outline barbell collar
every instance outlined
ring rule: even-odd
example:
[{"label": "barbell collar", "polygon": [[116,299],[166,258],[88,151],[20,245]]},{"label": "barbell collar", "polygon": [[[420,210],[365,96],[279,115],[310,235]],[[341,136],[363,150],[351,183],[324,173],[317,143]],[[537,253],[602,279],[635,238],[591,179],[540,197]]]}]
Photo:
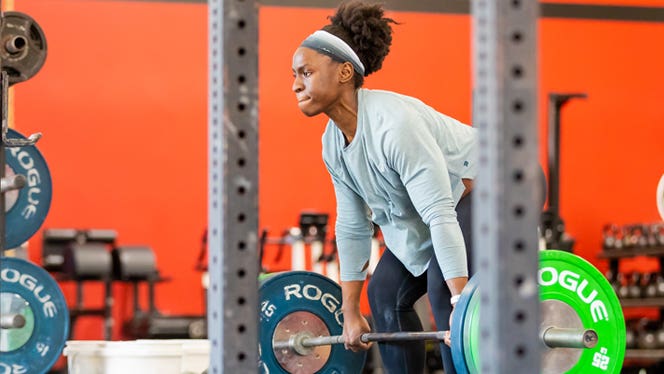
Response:
[{"label": "barbell collar", "polygon": [[595,330],[589,329],[561,328],[554,327],[549,327],[542,330],[541,334],[541,338],[545,345],[550,348],[594,348],[598,341],[598,335]]},{"label": "barbell collar", "polygon": [[3,329],[19,329],[24,327],[26,323],[26,320],[24,316],[20,314],[2,314],[0,317],[0,327]]}]

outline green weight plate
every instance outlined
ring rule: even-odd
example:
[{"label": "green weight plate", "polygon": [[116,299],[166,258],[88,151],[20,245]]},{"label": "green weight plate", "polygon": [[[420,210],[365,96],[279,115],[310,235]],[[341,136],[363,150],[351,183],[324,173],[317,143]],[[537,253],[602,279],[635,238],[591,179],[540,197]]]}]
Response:
[{"label": "green weight plate", "polygon": [[458,374],[466,374],[470,373],[465,353],[465,344],[469,338],[466,333],[465,327],[469,314],[469,305],[471,301],[478,292],[479,277],[473,276],[468,282],[462,291],[459,299],[454,309],[451,324],[451,353],[455,369]]},{"label": "green weight plate", "polygon": [[[585,349],[557,348],[544,350],[542,374],[567,373],[575,374],[612,373],[620,372],[625,355],[626,333],[624,318],[619,301],[611,285],[599,271],[586,260],[570,253],[556,250],[540,251],[539,272],[540,298],[542,307],[542,327],[547,327],[554,323],[558,327],[594,329],[598,335],[598,344],[593,348]],[[468,283],[456,307],[452,323],[452,353],[457,373],[480,373],[480,357],[479,308],[480,292],[477,277],[473,277]]]},{"label": "green weight plate", "polygon": [[465,321],[463,329],[464,343],[464,355],[466,364],[470,373],[479,373],[480,364],[479,343],[479,326],[480,322],[479,317],[480,291],[478,288],[473,294],[468,304],[465,316]]},{"label": "green weight plate", "polygon": [[[583,349],[575,364],[566,373],[590,374],[595,373],[619,373],[624,359],[626,339],[626,330],[621,305],[612,287],[601,272],[584,259],[570,253],[556,250],[547,250],[540,252],[539,276],[540,296],[543,303],[559,303],[565,305],[575,312],[583,328],[596,330],[598,337],[598,344],[593,348]],[[555,372],[555,367],[550,370],[545,367],[542,373]],[[578,350],[571,350],[570,354],[574,353],[578,354]]]},{"label": "green weight plate", "polygon": [[258,276],[259,286],[261,285],[267,280],[273,276],[280,273],[260,273]]}]

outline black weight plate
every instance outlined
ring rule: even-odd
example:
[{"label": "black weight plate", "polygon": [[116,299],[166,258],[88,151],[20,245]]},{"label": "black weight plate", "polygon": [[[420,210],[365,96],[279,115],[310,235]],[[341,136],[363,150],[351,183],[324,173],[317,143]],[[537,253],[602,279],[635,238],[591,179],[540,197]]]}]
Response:
[{"label": "black weight plate", "polygon": [[2,70],[7,72],[10,85],[24,81],[35,75],[42,67],[45,61],[47,53],[47,47],[45,35],[43,31],[37,23],[28,15],[20,12],[12,11],[7,11],[3,15],[2,29],[0,33],[0,39],[2,43],[2,48],[0,48],[0,62],[2,66]]}]

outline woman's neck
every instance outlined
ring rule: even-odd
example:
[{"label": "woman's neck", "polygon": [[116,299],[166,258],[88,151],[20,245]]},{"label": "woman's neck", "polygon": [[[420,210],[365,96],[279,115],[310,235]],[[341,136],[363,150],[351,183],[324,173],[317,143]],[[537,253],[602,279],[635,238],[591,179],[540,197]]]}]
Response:
[{"label": "woman's neck", "polygon": [[327,114],[328,116],[344,134],[347,144],[351,142],[355,136],[357,128],[357,113],[358,107],[357,90],[347,90],[340,98],[338,102]]}]

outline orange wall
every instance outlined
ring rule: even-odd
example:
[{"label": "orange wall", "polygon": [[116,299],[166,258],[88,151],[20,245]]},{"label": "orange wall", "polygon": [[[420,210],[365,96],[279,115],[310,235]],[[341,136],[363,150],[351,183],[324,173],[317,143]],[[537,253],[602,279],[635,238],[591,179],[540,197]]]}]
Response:
[{"label": "orange wall", "polygon": [[[200,238],[206,224],[206,99],[207,17],[205,4],[166,4],[147,2],[107,2],[79,0],[17,2],[16,9],[32,16],[44,30],[48,43],[48,57],[43,69],[33,78],[16,86],[16,128],[23,133],[41,131],[45,135],[38,145],[49,164],[53,181],[53,203],[44,227],[75,227],[114,228],[119,232],[119,244],[147,244],[156,249],[158,265],[163,275],[172,276],[174,281],[158,286],[157,306],[165,312],[200,313],[203,309],[200,275],[193,270],[198,253]],[[128,295],[122,286],[116,286],[116,318],[120,320],[129,317]],[[79,337],[101,338],[101,327],[95,319],[82,319],[77,328],[89,331]],[[40,259],[41,233],[30,241],[31,258]],[[101,304],[100,287],[90,286],[90,303]],[[67,296],[73,298],[75,293],[69,284],[64,286]]]},{"label": "orange wall", "polygon": [[[145,243],[156,249],[161,273],[174,279],[158,287],[157,306],[167,313],[201,313],[204,308],[199,274],[193,270],[206,217],[206,69],[207,17],[205,4],[64,0],[17,2],[16,9],[32,15],[44,29],[49,43],[48,59],[42,71],[30,81],[16,85],[16,128],[25,133],[43,131],[39,146],[50,166],[54,184],[53,204],[44,227],[97,227],[118,229],[120,244]],[[570,103],[563,113],[561,207],[569,231],[577,240],[576,251],[605,270],[606,264],[596,259],[600,244],[600,231],[602,224],[657,221],[654,195],[657,180],[664,171],[664,111],[660,105],[664,92],[664,53],[654,46],[664,38],[664,24],[545,19],[541,23],[541,128],[545,129],[547,91],[584,91],[590,99]],[[323,25],[332,9],[260,8],[259,86],[260,98],[260,225],[275,235],[297,223],[298,214],[305,209],[334,213],[333,191],[320,157],[320,138],[325,121],[324,117],[306,118],[299,112],[290,88],[292,79],[290,68],[292,51],[307,34]],[[367,88],[383,88],[417,96],[445,113],[470,122],[470,20],[468,16],[400,12],[390,15],[403,23],[395,29],[394,44],[382,70],[367,79]],[[129,317],[126,289],[118,284],[116,318]],[[41,233],[30,240],[31,258],[39,261]],[[96,321],[88,321],[91,330],[82,337],[101,338],[101,328]],[[73,298],[73,290],[65,284],[66,295]],[[650,266],[652,262],[642,261],[636,264]],[[273,257],[273,247],[265,255]]]}]

